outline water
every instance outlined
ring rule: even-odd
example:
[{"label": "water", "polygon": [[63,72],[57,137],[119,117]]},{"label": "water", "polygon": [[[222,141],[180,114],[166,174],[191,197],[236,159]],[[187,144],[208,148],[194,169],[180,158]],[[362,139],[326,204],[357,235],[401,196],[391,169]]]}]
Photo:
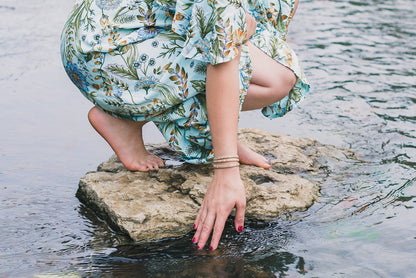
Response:
[{"label": "water", "polygon": [[[416,115],[416,3],[411,0],[383,1],[303,1],[290,28],[290,43],[300,56],[312,86],[312,93],[298,109],[281,119],[270,122],[255,112],[242,114],[240,126],[244,127],[255,126],[272,132],[314,138],[322,142],[350,148],[359,154],[360,161],[344,161],[322,183],[322,198],[307,211],[289,220],[282,219],[273,223],[248,223],[243,234],[235,234],[229,222],[220,247],[216,252],[197,251],[190,245],[191,235],[152,244],[135,245],[114,233],[74,197],[79,178],[111,155],[111,151],[89,126],[85,117],[90,105],[77,91],[63,72],[59,58],[59,37],[61,28],[72,4],[68,1],[1,0],[0,7],[1,26],[0,87],[2,91],[0,120],[2,133],[0,147],[0,277],[41,277],[55,275],[78,277],[184,276],[311,277],[414,277],[416,253]],[[148,143],[163,140],[154,127],[150,126],[145,129]]]}]

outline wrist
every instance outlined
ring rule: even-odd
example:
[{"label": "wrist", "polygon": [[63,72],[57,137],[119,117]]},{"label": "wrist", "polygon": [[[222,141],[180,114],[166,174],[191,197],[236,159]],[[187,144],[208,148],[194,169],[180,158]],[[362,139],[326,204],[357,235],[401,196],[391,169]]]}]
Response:
[{"label": "wrist", "polygon": [[225,168],[238,167],[239,165],[239,159],[238,155],[226,155],[224,156],[214,156],[213,163],[214,170],[215,169],[220,169]]},{"label": "wrist", "polygon": [[222,168],[214,169],[214,175],[227,176],[231,176],[231,175],[235,176],[236,175],[240,176],[240,171],[239,167],[231,167],[227,168]]},{"label": "wrist", "polygon": [[213,181],[217,181],[217,183],[216,184],[222,186],[220,187],[227,188],[232,190],[237,190],[237,191],[241,189],[240,187],[244,188],[244,184],[242,182],[240,174],[240,170],[239,167],[234,167],[232,168],[216,169],[214,170]]}]

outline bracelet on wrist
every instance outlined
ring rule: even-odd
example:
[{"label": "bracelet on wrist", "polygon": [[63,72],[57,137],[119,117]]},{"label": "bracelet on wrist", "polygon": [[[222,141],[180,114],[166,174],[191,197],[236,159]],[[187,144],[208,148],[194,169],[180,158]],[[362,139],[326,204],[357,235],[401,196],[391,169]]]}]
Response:
[{"label": "bracelet on wrist", "polygon": [[228,162],[226,163],[220,163],[216,164],[214,163],[213,165],[214,169],[221,169],[230,168],[239,167],[240,163],[238,162]]},{"label": "bracelet on wrist", "polygon": [[240,165],[239,161],[239,157],[236,155],[228,155],[230,156],[226,156],[214,157],[213,161],[213,165],[214,169],[220,169],[237,167]]}]

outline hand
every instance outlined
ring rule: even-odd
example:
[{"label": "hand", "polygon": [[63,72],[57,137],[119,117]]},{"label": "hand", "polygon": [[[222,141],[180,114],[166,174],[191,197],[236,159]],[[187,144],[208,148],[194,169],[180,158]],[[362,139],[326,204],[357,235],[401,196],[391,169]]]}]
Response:
[{"label": "hand", "polygon": [[234,207],[236,207],[235,222],[235,229],[240,232],[243,231],[246,202],[245,188],[241,180],[238,167],[234,168],[218,169],[215,170],[213,179],[208,188],[201,206],[196,218],[194,226],[197,230],[193,239],[193,243],[199,242],[197,248],[199,249],[204,247],[213,229],[213,232],[211,241],[210,250],[216,249],[222,234],[226,220]]},{"label": "hand", "polygon": [[247,29],[247,39],[251,38],[254,34],[256,30],[257,26],[257,23],[253,16],[250,15],[252,14],[246,13]]}]

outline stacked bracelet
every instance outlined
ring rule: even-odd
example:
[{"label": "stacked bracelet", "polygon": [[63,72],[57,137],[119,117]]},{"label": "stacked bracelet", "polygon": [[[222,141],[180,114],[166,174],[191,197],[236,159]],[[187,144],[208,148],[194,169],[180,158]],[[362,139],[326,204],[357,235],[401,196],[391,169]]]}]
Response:
[{"label": "stacked bracelet", "polygon": [[213,163],[214,170],[215,169],[219,169],[228,168],[237,167],[240,165],[239,162],[239,157],[235,155],[229,156],[223,156],[214,158]]}]

